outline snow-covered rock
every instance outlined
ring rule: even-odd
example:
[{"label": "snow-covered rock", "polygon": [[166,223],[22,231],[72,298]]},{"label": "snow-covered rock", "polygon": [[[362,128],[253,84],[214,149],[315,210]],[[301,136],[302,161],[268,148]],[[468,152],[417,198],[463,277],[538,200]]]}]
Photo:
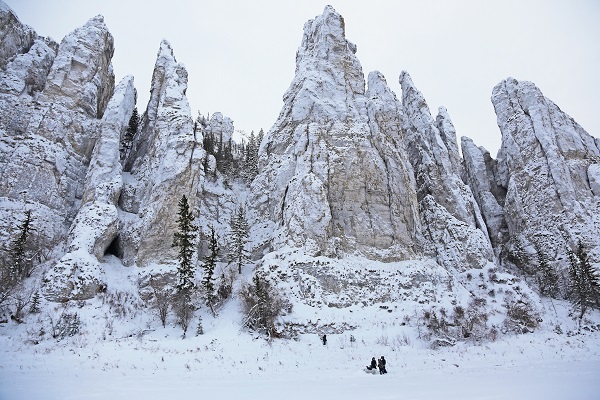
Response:
[{"label": "snow-covered rock", "polygon": [[188,74],[184,66],[176,61],[169,43],[164,39],[160,45],[151,85],[151,93],[147,108],[141,119],[141,128],[133,144],[130,158],[126,163],[126,169],[130,167],[130,175],[125,183],[123,200],[120,204],[127,215],[123,216],[123,229],[121,236],[124,252],[123,257],[126,264],[135,264],[142,266],[152,262],[176,258],[176,250],[171,247],[173,234],[176,228],[176,214],[179,201],[184,194],[190,200],[192,209],[198,204],[204,178],[203,161],[206,153],[202,148],[202,136],[200,130],[195,133],[189,105],[186,95]]},{"label": "snow-covered rock", "polygon": [[492,102],[496,111],[498,124],[502,133],[502,142],[497,161],[497,184],[507,189],[504,213],[511,238],[534,244],[545,250],[550,260],[567,260],[566,251],[575,247],[579,239],[588,247],[594,261],[600,261],[600,203],[591,186],[594,181],[594,166],[600,159],[600,152],[596,140],[551,101],[532,83],[508,78],[493,89]]},{"label": "snow-covered rock", "polygon": [[[272,246],[276,248],[286,243],[309,248],[315,254],[338,256],[356,251],[382,258],[406,258],[414,254],[412,247],[418,231],[417,209],[412,185],[410,168],[404,161],[398,146],[400,122],[399,105],[382,77],[374,74],[371,92],[365,95],[365,82],[361,67],[355,55],[356,46],[345,38],[343,18],[330,6],[326,6],[323,14],[305,24],[302,42],[296,56],[296,74],[284,98],[284,105],[279,117],[261,145],[258,177],[253,181],[250,202],[255,208],[255,221],[266,221],[274,233]],[[375,118],[370,121],[369,113]],[[368,107],[370,96],[373,100]]]},{"label": "snow-covered rock", "polygon": [[12,9],[7,4],[0,0],[0,70],[3,70],[12,58],[20,54],[26,53],[34,43],[37,35],[33,29],[26,25],[22,24]]},{"label": "snow-covered rock", "polygon": [[[28,208],[32,205],[34,220],[44,224],[45,229],[39,229],[41,237],[40,246],[51,248],[64,239],[76,213],[82,196],[86,173],[99,128],[99,121],[95,118],[103,112],[107,98],[112,95],[113,87],[110,59],[112,55],[112,39],[100,17],[96,18],[66,37],[58,50],[58,56],[54,58],[52,41],[38,37],[30,48],[10,59],[2,75],[3,81],[0,93],[0,152],[0,196],[11,203],[22,202],[23,208]],[[38,95],[37,91],[45,84],[45,90]]]},{"label": "snow-covered rock", "polygon": [[470,138],[461,137],[461,145],[465,169],[466,182],[470,187],[480,208],[483,218],[485,221],[490,239],[493,245],[496,250],[508,240],[506,222],[504,218],[504,211],[503,207],[507,190],[496,184],[495,173],[495,163],[486,149],[482,147],[477,147]]},{"label": "snow-covered rock", "polygon": [[45,294],[48,299],[59,301],[71,299],[84,299],[92,297],[103,287],[101,261],[106,251],[111,244],[117,248],[112,252],[118,252],[119,215],[117,205],[122,186],[121,167],[119,156],[120,139],[127,128],[135,103],[136,95],[132,77],[126,77],[119,83],[111,100],[108,104],[100,125],[100,135],[95,145],[86,177],[81,206],[69,231],[67,239],[67,252],[45,277]]},{"label": "snow-covered rock", "polygon": [[[478,206],[469,187],[461,179],[461,172],[454,128],[445,109],[441,107],[437,122],[442,129],[441,133],[430,113],[424,97],[416,88],[407,72],[403,71],[400,76],[404,114],[403,129],[408,157],[415,173],[416,191],[420,206],[426,252],[448,268],[464,269],[484,266],[489,262],[493,262],[494,258],[486,227]],[[477,245],[464,246],[466,242]],[[460,249],[467,253],[455,250]]]},{"label": "snow-covered rock", "polygon": [[99,15],[89,20],[86,24],[67,35],[61,42],[55,59],[47,79],[46,86],[41,95],[41,101],[59,101],[71,109],[80,109],[87,113],[90,117],[101,118],[114,89],[114,75],[111,62],[114,50],[114,41],[104,22],[103,17]]},{"label": "snow-covered rock", "polygon": [[223,143],[227,143],[231,139],[234,132],[234,127],[233,122],[230,118],[225,116],[220,112],[216,112],[211,116],[206,129],[206,133],[211,135],[218,140],[222,140]]},{"label": "snow-covered rock", "polygon": [[6,71],[0,71],[0,92],[18,95],[25,93],[31,96],[41,91],[45,85],[47,76],[53,63],[56,54],[54,49],[43,40],[37,38],[27,53],[17,55],[6,67]]}]

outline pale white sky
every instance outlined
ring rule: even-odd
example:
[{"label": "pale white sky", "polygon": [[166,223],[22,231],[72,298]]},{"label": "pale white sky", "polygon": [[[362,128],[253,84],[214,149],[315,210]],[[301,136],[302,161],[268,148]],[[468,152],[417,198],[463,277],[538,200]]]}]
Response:
[{"label": "pale white sky", "polygon": [[[485,146],[495,156],[501,140],[490,98],[493,87],[506,77],[533,81],[544,93],[595,137],[600,137],[600,2],[596,0],[515,0],[491,1],[469,0],[453,1],[435,0],[405,1],[393,0],[349,1],[329,2],[345,18],[347,38],[358,46],[357,54],[366,76],[372,69],[381,71],[396,94],[401,95],[398,79],[401,70],[407,70],[426,99],[434,117],[440,105],[446,106],[457,130],[457,136],[469,136],[479,145]],[[97,14],[102,14],[115,40],[114,68],[117,81],[127,74],[134,75],[138,94],[138,108],[142,113],[148,101],[151,76],[160,41],[163,37],[172,44],[176,59],[185,65],[189,74],[188,98],[195,118],[198,109],[204,114],[220,111],[234,120],[235,127],[244,131],[270,129],[283,105],[282,96],[294,77],[296,50],[301,40],[305,21],[321,13],[328,1],[306,0],[242,0],[198,1],[172,0],[5,0],[23,22],[33,27],[39,34],[59,40]]]}]

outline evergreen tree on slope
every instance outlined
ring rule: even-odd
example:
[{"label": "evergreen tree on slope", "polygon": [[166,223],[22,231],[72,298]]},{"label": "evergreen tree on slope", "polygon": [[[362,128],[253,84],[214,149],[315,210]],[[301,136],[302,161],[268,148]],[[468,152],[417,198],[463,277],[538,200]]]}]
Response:
[{"label": "evergreen tree on slope", "polygon": [[175,308],[179,323],[182,327],[185,333],[192,317],[194,309],[193,300],[193,295],[195,290],[194,275],[194,268],[192,263],[197,227],[193,224],[194,218],[190,210],[187,198],[184,194],[178,204],[179,209],[177,222],[178,226],[178,231],[174,233],[173,247],[179,247],[178,256],[179,264],[177,270],[176,301]]},{"label": "evergreen tree on slope", "polygon": [[600,280],[597,272],[592,266],[586,249],[580,240],[576,252],[569,250],[568,254],[570,265],[569,271],[571,299],[574,308],[580,312],[579,318],[580,322],[588,308],[595,308],[600,309]]}]

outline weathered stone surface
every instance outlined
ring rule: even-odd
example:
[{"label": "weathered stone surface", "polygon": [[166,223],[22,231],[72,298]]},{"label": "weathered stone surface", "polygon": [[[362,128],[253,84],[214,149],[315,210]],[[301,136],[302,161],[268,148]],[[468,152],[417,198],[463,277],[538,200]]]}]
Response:
[{"label": "weathered stone surface", "polygon": [[[486,227],[478,206],[469,187],[462,181],[454,129],[446,111],[442,107],[437,124],[443,128],[443,134],[439,131],[422,94],[415,87],[408,73],[403,72],[400,76],[404,114],[403,128],[408,158],[415,172],[416,191],[420,206],[422,223],[426,242],[425,247],[430,250],[428,254],[437,258],[438,262],[448,268],[464,269],[484,266],[488,262],[493,262],[494,258]],[[449,233],[463,229],[460,234]],[[474,246],[464,247],[466,241]],[[456,250],[461,248],[466,254]]]},{"label": "weathered stone surface", "polygon": [[507,189],[504,213],[511,238],[519,238],[527,243],[535,243],[547,251],[550,260],[566,260],[566,250],[574,247],[579,239],[589,248],[594,260],[600,261],[600,219],[600,205],[592,190],[588,176],[589,167],[600,160],[600,151],[595,140],[579,125],[542,94],[534,84],[509,78],[495,87],[492,96],[492,102],[496,111],[498,124],[502,133],[502,145],[498,155],[498,185]]},{"label": "weathered stone surface", "polygon": [[482,147],[477,147],[472,140],[466,137],[461,137],[461,144],[465,168],[466,181],[470,187],[479,206],[484,220],[487,227],[488,234],[495,249],[499,249],[508,239],[508,235],[503,206],[505,201],[506,192],[505,188],[501,187],[496,184],[495,171],[495,163],[486,149]]},{"label": "weathered stone surface", "polygon": [[101,118],[114,89],[114,75],[111,62],[114,51],[114,41],[105,24],[102,16],[96,16],[88,21],[85,25],[68,34],[61,42],[55,59],[47,79],[46,86],[41,95],[40,101],[59,101],[70,109],[78,109],[83,111],[93,118]]},{"label": "weathered stone surface", "polygon": [[27,53],[17,55],[6,67],[5,71],[0,71],[0,92],[16,95],[26,94],[32,96],[38,93],[44,88],[47,76],[49,72],[55,57],[55,51],[42,40],[37,38]]},{"label": "weathered stone surface", "polygon": [[45,276],[45,294],[47,298],[57,301],[72,299],[84,299],[92,297],[105,285],[102,281],[103,271],[100,263],[109,245],[118,246],[119,218],[117,205],[122,185],[120,157],[119,149],[121,136],[126,131],[135,103],[136,96],[132,77],[126,77],[117,87],[100,124],[100,135],[96,142],[86,177],[81,206],[69,231],[67,239],[67,252]]},{"label": "weathered stone surface", "polygon": [[3,70],[10,61],[16,56],[27,52],[34,43],[37,36],[34,30],[30,27],[21,23],[17,16],[7,4],[0,0],[0,70]]},{"label": "weathered stone surface", "polygon": [[[413,239],[418,229],[415,198],[411,183],[410,170],[402,160],[401,151],[397,149],[400,124],[399,106],[380,75],[374,76],[370,95],[365,95],[365,84],[361,66],[355,55],[356,47],[345,38],[343,18],[329,5],[321,15],[305,24],[303,37],[296,59],[296,75],[284,97],[284,105],[278,119],[263,141],[261,148],[259,174],[253,182],[250,202],[255,208],[254,218],[271,225],[273,233],[271,244],[275,248],[284,244],[306,247],[315,254],[339,255],[356,251],[384,258],[403,258],[412,254]],[[390,177],[389,170],[394,167],[399,167],[398,176]],[[389,109],[381,103],[391,100]],[[374,99],[368,112],[369,96]],[[374,119],[369,121],[369,111]]]},{"label": "weathered stone surface", "polygon": [[199,201],[197,195],[201,192],[204,175],[202,161],[206,155],[203,149],[201,132],[194,132],[189,104],[185,94],[187,87],[187,72],[182,64],[177,63],[169,43],[163,40],[160,46],[152,79],[151,94],[147,109],[142,118],[140,134],[134,140],[130,159],[126,161],[131,167],[131,174],[127,179],[125,188],[128,204],[120,203],[130,215],[124,218],[121,236],[124,250],[123,259],[126,264],[135,264],[142,266],[154,262],[176,258],[176,250],[171,246],[173,234],[176,228],[176,216],[179,201],[182,195],[187,195],[193,209]]}]

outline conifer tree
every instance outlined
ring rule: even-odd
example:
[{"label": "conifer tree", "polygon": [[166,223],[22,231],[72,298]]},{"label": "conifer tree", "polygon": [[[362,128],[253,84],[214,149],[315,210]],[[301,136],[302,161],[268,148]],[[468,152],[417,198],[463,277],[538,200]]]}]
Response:
[{"label": "conifer tree", "polygon": [[257,140],[253,130],[250,135],[248,143],[246,147],[245,155],[244,168],[244,177],[246,180],[251,182],[256,176],[258,173],[258,153],[259,145],[257,144]]},{"label": "conifer tree", "polygon": [[535,245],[538,261],[538,267],[536,273],[536,278],[541,294],[552,297],[556,296],[558,292],[558,285],[559,277],[555,270],[549,265],[547,257],[538,245]]},{"label": "conifer tree", "polygon": [[25,219],[18,228],[19,234],[13,241],[10,247],[10,250],[12,258],[12,262],[10,266],[10,274],[12,275],[12,279],[19,280],[30,276],[33,268],[32,256],[28,252],[28,242],[31,235],[32,227],[32,223],[31,210],[27,210],[25,213]]},{"label": "conifer tree", "polygon": [[570,265],[569,271],[571,296],[571,301],[575,309],[580,311],[579,320],[581,320],[588,308],[596,308],[600,309],[600,280],[597,273],[592,266],[586,249],[580,239],[576,252],[569,250],[568,254]]},{"label": "conifer tree", "polygon": [[249,225],[246,219],[244,208],[240,205],[237,210],[232,216],[230,222],[230,257],[238,268],[238,273],[241,274],[243,265],[244,265],[250,261],[249,254],[246,246],[249,240]]},{"label": "conifer tree", "polygon": [[218,238],[212,225],[208,228],[210,229],[208,247],[209,253],[205,258],[202,266],[204,270],[204,275],[201,284],[205,290],[206,296],[205,300],[213,315],[216,315],[214,308],[216,301],[215,285],[214,282],[215,280],[214,273],[216,266],[219,251]]},{"label": "conifer tree", "polygon": [[198,228],[193,224],[194,218],[189,206],[187,198],[184,194],[178,204],[179,209],[177,222],[178,226],[178,231],[174,233],[173,247],[179,247],[178,256],[179,265],[177,269],[176,302],[175,309],[180,324],[184,330],[184,334],[193,315],[194,307],[192,299],[195,290],[194,275],[194,268],[192,262],[194,251],[194,242],[196,238],[196,232]]},{"label": "conifer tree", "polygon": [[29,313],[33,314],[40,313],[40,302],[41,298],[40,295],[39,290],[36,290],[33,295],[30,306],[29,311]]},{"label": "conifer tree", "polygon": [[132,114],[130,118],[127,130],[123,136],[121,143],[120,154],[121,152],[121,159],[125,158],[132,145],[134,138],[137,133],[139,125],[139,116],[138,112],[137,107],[134,107]]}]

